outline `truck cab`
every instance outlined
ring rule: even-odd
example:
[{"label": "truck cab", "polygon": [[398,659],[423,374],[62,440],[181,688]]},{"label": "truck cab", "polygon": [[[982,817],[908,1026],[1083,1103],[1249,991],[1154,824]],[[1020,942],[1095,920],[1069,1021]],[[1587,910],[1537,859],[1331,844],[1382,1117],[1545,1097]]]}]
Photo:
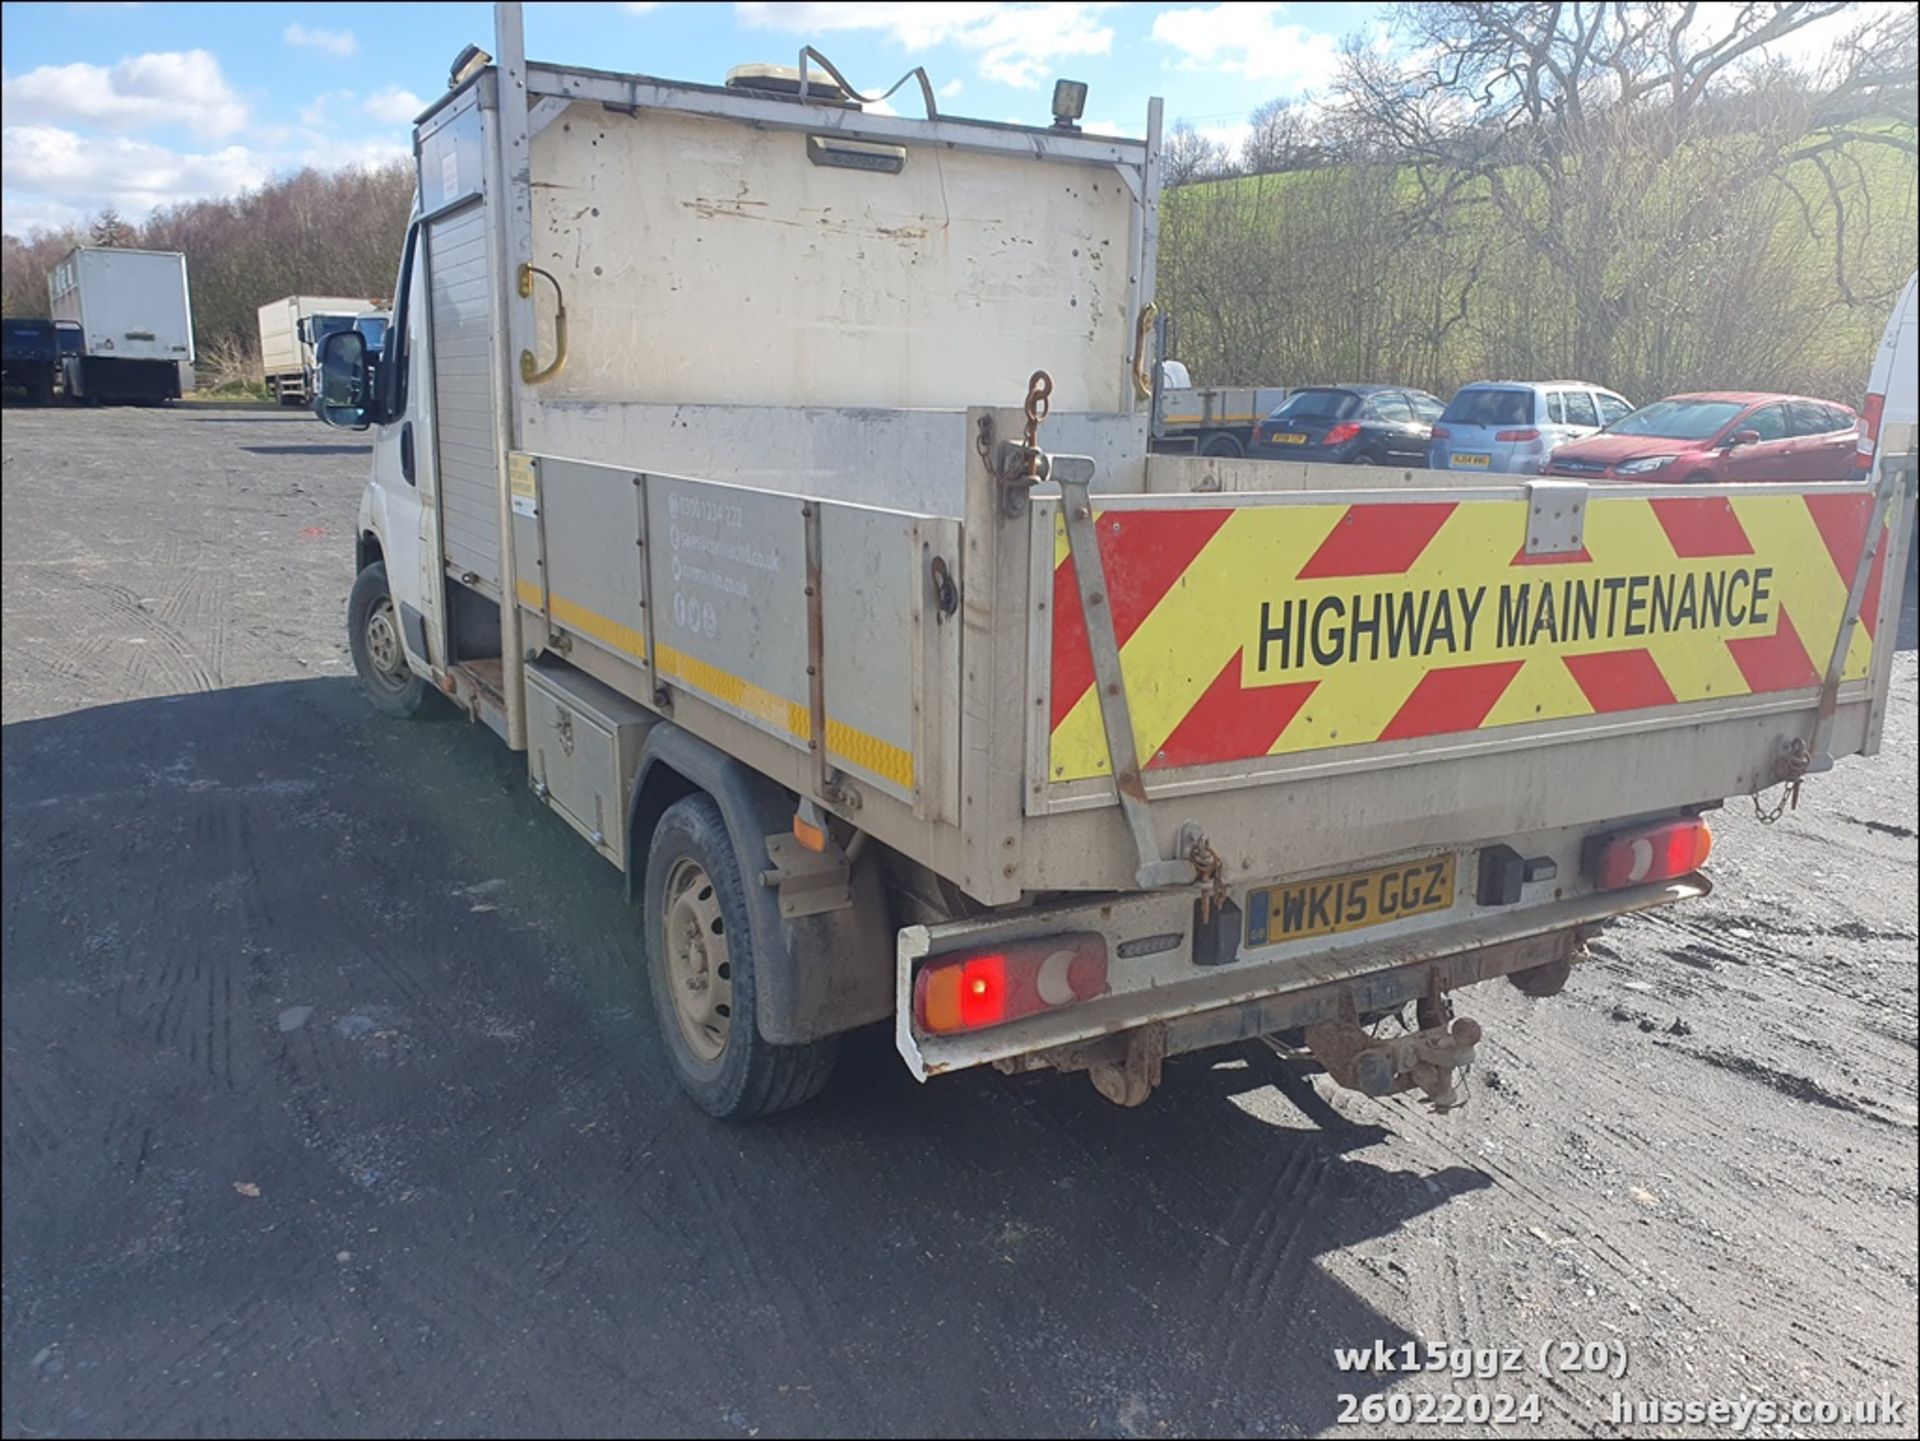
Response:
[{"label": "truck cab", "polygon": [[0,384],[20,389],[31,404],[44,405],[51,403],[59,361],[59,344],[53,321],[36,318],[6,318],[0,321],[0,339],[3,343],[3,357],[0,361]]}]

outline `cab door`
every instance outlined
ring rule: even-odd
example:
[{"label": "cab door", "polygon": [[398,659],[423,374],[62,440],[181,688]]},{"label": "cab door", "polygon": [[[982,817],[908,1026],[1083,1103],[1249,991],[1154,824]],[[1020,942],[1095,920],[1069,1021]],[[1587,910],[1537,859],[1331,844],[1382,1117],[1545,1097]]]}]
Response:
[{"label": "cab door", "polygon": [[1832,407],[1810,400],[1793,400],[1787,406],[1791,430],[1790,458],[1784,479],[1796,481],[1844,480],[1852,468],[1856,431],[1850,419]]},{"label": "cab door", "polygon": [[417,670],[433,677],[448,663],[443,639],[444,593],[437,518],[438,490],[433,447],[433,373],[428,282],[420,224],[416,220],[407,233],[396,294],[398,303],[378,365],[382,410],[391,418],[375,430],[368,504],[383,547],[389,590],[400,618],[404,645]]},{"label": "cab door", "polygon": [[[1721,440],[1726,449],[1721,477],[1728,481],[1759,482],[1790,479],[1788,472],[1791,467],[1791,431],[1785,403],[1776,403],[1764,406],[1737,420]],[[1732,438],[1744,432],[1755,432],[1759,440],[1741,444],[1731,444]]]}]

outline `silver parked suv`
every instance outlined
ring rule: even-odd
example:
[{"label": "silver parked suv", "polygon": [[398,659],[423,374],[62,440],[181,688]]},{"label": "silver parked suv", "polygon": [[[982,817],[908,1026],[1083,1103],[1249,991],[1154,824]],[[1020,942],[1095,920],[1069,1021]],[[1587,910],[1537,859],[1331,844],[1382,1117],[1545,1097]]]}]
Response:
[{"label": "silver parked suv", "polygon": [[1631,412],[1634,407],[1617,393],[1582,381],[1546,382],[1476,382],[1460,388],[1433,429],[1428,462],[1432,469],[1537,474],[1555,447],[1585,437]]}]

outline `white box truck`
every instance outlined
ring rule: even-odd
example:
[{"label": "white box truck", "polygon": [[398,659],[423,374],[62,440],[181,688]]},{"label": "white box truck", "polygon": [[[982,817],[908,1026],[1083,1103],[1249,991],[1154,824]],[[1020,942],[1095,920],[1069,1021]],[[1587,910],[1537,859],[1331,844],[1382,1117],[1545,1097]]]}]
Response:
[{"label": "white box truck", "polygon": [[81,352],[62,358],[64,386],[71,399],[90,404],[132,402],[156,404],[175,399],[191,387],[195,355],[186,259],[182,253],[80,245],[68,253],[48,275],[52,319],[77,323],[81,333]]},{"label": "white box truck", "polygon": [[1045,127],[875,113],[820,85],[808,97],[525,61],[518,6],[500,5],[494,62],[465,71],[416,126],[420,202],[404,238],[392,327],[377,365],[354,331],[321,342],[322,419],[374,433],[347,614],[353,663],[374,706],[400,717],[449,700],[525,754],[530,789],[627,881],[639,915],[633,960],[678,1082],[714,1115],[751,1115],[802,1102],[825,1084],[843,1032],[883,1022],[921,1080],[976,1066],[1085,1073],[1110,1100],[1144,1101],[1171,1054],[1252,1042],[1373,1096],[1410,1091],[1451,1107],[1480,1028],[1452,1010],[1462,989],[1505,976],[1530,996],[1557,992],[1596,926],[1705,894],[1710,815],[1727,797],[1766,796],[1880,743],[1892,653],[1904,491],[1896,483],[1637,486],[1433,473],[1385,486],[1351,469],[1148,453],[1152,357],[1134,342],[1154,293],[1160,104],[1140,141]]},{"label": "white box truck", "polygon": [[378,303],[359,297],[289,296],[258,307],[258,323],[264,381],[272,398],[284,405],[305,405],[312,399],[311,379],[316,342],[325,334],[354,327],[363,315],[385,314],[369,310]]}]

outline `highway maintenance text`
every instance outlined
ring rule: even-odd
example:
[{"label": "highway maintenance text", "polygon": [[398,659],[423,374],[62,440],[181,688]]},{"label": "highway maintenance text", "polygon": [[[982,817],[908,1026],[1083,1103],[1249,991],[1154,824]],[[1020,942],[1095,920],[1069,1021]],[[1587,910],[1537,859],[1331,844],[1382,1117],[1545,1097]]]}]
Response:
[{"label": "highway maintenance text", "polygon": [[1417,587],[1261,601],[1256,671],[1298,670],[1360,662],[1469,654],[1490,635],[1494,649],[1507,650],[1771,626],[1773,566],[1746,565],[1621,575],[1514,580],[1495,586]]}]

